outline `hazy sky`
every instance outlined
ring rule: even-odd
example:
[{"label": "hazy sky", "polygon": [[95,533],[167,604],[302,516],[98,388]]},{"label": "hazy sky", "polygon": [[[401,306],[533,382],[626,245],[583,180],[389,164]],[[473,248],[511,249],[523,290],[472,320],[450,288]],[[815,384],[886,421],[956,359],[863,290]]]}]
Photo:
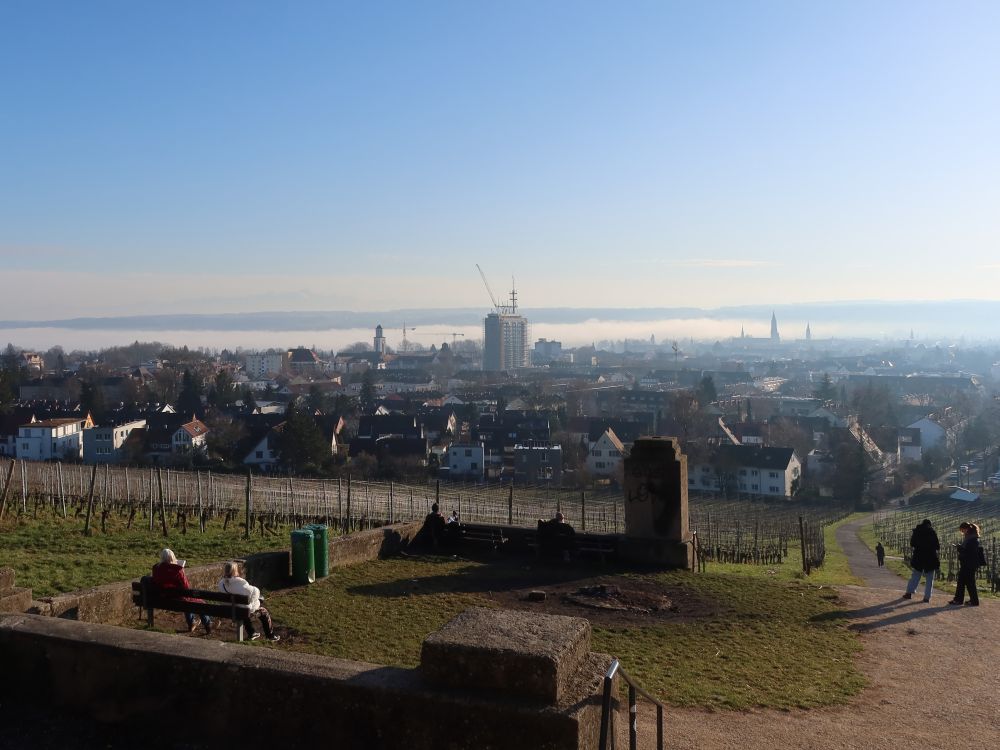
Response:
[{"label": "hazy sky", "polygon": [[514,275],[525,306],[713,306],[812,300],[997,298],[1000,271],[1000,3],[938,2],[300,2],[48,2],[4,0],[0,16],[0,320],[135,313],[300,309],[371,309],[489,305],[474,264],[480,262],[498,293]]}]

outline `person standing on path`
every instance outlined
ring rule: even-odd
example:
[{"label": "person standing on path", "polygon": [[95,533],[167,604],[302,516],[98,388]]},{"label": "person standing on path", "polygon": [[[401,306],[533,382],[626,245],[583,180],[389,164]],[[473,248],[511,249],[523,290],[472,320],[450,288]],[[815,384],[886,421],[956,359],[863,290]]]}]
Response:
[{"label": "person standing on path", "polygon": [[[980,606],[975,579],[975,574],[980,562],[980,551],[979,528],[975,523],[964,522],[958,527],[964,536],[963,541],[957,545],[959,564],[959,568],[955,598],[948,603],[952,605]],[[970,601],[964,602],[964,595],[967,588]]]},{"label": "person standing on path", "polygon": [[933,584],[936,572],[940,567],[940,546],[938,537],[929,519],[925,519],[912,531],[910,543],[912,550],[910,560],[910,564],[913,571],[903,596],[904,599],[911,599],[920,581],[921,575],[926,577],[923,602],[929,602],[933,589]]},{"label": "person standing on path", "polygon": [[884,567],[885,551],[884,547],[880,541],[879,541],[876,546],[875,550],[878,564],[879,567]]}]

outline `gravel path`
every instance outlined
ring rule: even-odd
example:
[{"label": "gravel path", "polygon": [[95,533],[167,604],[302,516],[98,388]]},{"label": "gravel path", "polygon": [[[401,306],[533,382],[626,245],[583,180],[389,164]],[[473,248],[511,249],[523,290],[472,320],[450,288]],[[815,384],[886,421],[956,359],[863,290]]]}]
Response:
[{"label": "gravel path", "polygon": [[[878,567],[872,552],[857,538],[857,529],[866,521],[843,525],[837,534],[854,574],[864,579],[867,585],[840,588],[842,608],[850,627],[860,633],[864,647],[857,664],[869,681],[869,687],[848,706],[806,711],[711,712],[672,708],[667,713],[666,747],[747,750],[789,748],[873,750],[898,747],[916,750],[952,750],[957,745],[1000,748],[1000,601],[985,598],[980,607],[949,607],[947,594],[935,592],[931,603],[900,598],[906,582],[886,569]],[[640,706],[640,747],[655,748],[655,727],[649,706]]]}]

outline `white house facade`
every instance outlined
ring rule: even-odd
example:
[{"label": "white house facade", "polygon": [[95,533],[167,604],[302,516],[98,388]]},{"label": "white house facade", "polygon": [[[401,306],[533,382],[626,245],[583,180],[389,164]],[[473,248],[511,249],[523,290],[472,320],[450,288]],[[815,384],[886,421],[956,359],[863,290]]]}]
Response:
[{"label": "white house facade", "polygon": [[772,497],[791,497],[797,491],[801,476],[801,462],[791,448],[725,445],[719,447],[708,462],[696,465],[688,470],[689,489],[712,491],[737,491],[747,494]]},{"label": "white house facade", "polygon": [[587,468],[593,477],[611,477],[615,475],[625,455],[625,448],[612,429],[608,428],[589,448],[587,459]]},{"label": "white house facade", "polygon": [[88,425],[93,426],[88,416],[84,419],[76,418],[63,418],[40,421],[19,426],[17,442],[17,457],[26,460],[81,460],[83,455],[83,432]]}]

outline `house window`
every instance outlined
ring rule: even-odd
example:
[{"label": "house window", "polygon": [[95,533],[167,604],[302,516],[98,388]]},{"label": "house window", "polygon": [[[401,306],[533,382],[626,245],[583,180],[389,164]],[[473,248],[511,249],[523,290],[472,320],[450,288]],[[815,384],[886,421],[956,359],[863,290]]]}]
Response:
[{"label": "house window", "polygon": [[745,469],[740,469],[739,471],[739,475],[741,476],[745,476],[747,474],[747,470]]},{"label": "house window", "polygon": [[602,453],[602,451],[598,449],[595,449],[591,451],[591,455],[595,457],[601,457]]},{"label": "house window", "polygon": [[605,463],[603,462],[595,462],[595,467],[599,469],[604,469],[605,467]]},{"label": "house window", "polygon": [[263,459],[263,451],[256,451],[255,454],[257,459]]},{"label": "house window", "polygon": [[752,484],[752,490],[754,491],[758,491],[759,489],[759,485],[757,484]]},{"label": "house window", "polygon": [[474,471],[478,469],[478,464],[477,462],[473,462],[471,463],[470,464],[470,468],[473,472]]},{"label": "house window", "polygon": [[770,471],[772,472],[769,472],[769,478],[775,479],[778,478],[778,473],[774,471]]},{"label": "house window", "polygon": [[781,491],[779,486],[772,486],[769,488],[772,493],[777,493]]},{"label": "house window", "polygon": [[472,455],[472,453],[471,449],[467,449],[466,451],[465,449],[465,457],[471,457]]},{"label": "house window", "polygon": [[759,471],[755,469],[754,469],[752,470],[751,471],[751,476],[757,476],[759,475]]}]

